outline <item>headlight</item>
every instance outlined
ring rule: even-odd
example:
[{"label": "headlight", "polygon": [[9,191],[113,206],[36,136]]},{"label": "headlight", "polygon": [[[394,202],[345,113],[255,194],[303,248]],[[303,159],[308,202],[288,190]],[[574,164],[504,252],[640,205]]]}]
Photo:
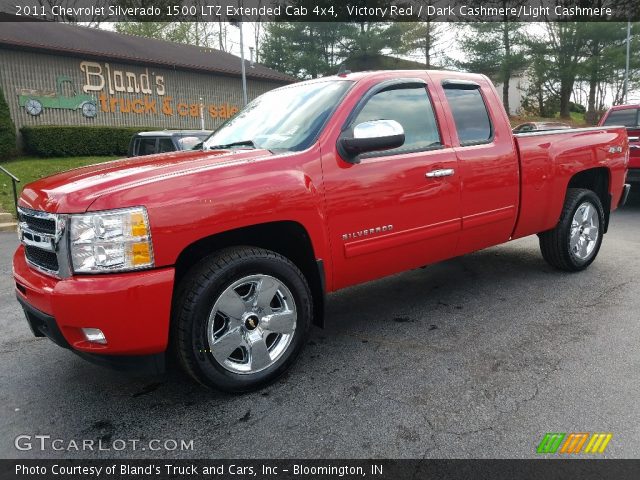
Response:
[{"label": "headlight", "polygon": [[124,271],[152,267],[154,263],[150,229],[146,210],[142,207],[132,208],[70,216],[70,251],[73,269],[77,273],[92,273],[110,271]]}]

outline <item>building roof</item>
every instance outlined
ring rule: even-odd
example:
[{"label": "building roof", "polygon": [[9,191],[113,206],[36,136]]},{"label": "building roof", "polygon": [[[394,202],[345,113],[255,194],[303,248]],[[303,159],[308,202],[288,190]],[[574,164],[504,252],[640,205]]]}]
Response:
[{"label": "building roof", "polygon": [[[212,72],[225,75],[241,76],[241,62],[239,57],[216,49],[201,47],[103,30],[99,29],[46,21],[6,21],[6,15],[3,15],[0,31],[0,47],[9,47],[86,57],[131,63],[138,63],[179,69]],[[251,78],[284,83],[294,82],[294,78],[258,64],[251,67],[250,62],[245,60],[247,78]]]}]

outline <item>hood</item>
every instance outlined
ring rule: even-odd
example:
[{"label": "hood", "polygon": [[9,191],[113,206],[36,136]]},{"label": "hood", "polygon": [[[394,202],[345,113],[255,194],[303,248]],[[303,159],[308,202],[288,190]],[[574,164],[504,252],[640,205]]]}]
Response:
[{"label": "hood", "polygon": [[96,199],[105,193],[125,189],[168,177],[192,173],[202,170],[252,162],[259,158],[270,157],[274,155],[266,150],[244,150],[194,151],[177,152],[137,157],[96,164],[71,170],[38,180],[25,186],[20,197],[19,206],[54,213],[84,213]]}]

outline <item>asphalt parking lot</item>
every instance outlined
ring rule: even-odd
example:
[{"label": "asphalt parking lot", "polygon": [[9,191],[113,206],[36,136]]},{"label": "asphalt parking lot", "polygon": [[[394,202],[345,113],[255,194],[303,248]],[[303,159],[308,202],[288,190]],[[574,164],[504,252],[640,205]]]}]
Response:
[{"label": "asphalt parking lot", "polygon": [[[436,265],[342,291],[329,297],[326,329],[315,331],[300,360],[286,377],[262,391],[235,397],[205,390],[175,372],[161,378],[132,378],[92,365],[46,340],[33,337],[14,298],[10,260],[17,241],[15,234],[0,235],[0,458],[83,457],[330,458],[450,458],[534,457],[537,444],[546,432],[613,432],[606,458],[640,457],[640,281],[640,195],[635,194],[625,208],[615,213],[598,259],[587,271],[573,275],[554,271],[542,259],[534,236]],[[100,439],[108,446],[116,439],[193,439],[191,451],[112,451],[92,452],[19,451],[13,446],[16,435],[46,435],[67,440]]]}]

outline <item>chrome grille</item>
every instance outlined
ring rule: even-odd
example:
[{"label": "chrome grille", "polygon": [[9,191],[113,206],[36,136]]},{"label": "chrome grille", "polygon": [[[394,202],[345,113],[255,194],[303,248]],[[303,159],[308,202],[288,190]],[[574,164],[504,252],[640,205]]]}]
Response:
[{"label": "chrome grille", "polygon": [[57,257],[57,255],[53,252],[46,251],[39,248],[34,247],[27,245],[25,247],[25,254],[27,259],[33,264],[40,267],[44,268],[48,271],[54,272],[58,272],[59,268]]},{"label": "chrome grille", "polygon": [[25,223],[27,227],[31,230],[35,232],[48,234],[55,235],[56,229],[56,224],[55,219],[41,217],[30,215],[24,210],[21,210],[18,215],[19,221]]},{"label": "chrome grille", "polygon": [[68,276],[68,262],[64,261],[67,252],[65,242],[61,241],[63,236],[66,216],[27,209],[19,207],[18,211],[20,239],[25,248],[25,256],[28,263],[33,267],[47,274],[57,276]]}]

